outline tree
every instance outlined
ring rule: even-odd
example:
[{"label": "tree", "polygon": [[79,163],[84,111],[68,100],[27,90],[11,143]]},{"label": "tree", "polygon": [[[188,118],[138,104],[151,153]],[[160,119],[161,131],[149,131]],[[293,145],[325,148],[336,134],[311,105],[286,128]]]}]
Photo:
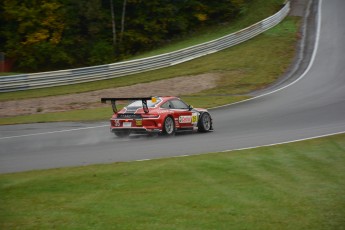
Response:
[{"label": "tree", "polygon": [[124,59],[137,53],[146,51],[194,31],[205,25],[231,20],[240,14],[250,0],[220,0],[214,1],[202,0],[81,0],[3,0],[0,4],[1,29],[0,36],[1,52],[5,52],[7,57],[17,60],[17,71],[38,71],[81,67],[109,63]]},{"label": "tree", "polygon": [[116,25],[114,11],[113,0],[110,0],[111,17],[112,19],[112,27],[113,41],[113,45],[115,49],[116,46]]},{"label": "tree", "polygon": [[[6,45],[5,45],[7,56],[20,61],[18,67],[30,70],[38,69],[36,68],[41,65],[49,58],[50,63],[55,63],[65,62],[69,59],[67,54],[58,49],[65,26],[63,18],[60,11],[62,5],[57,2],[51,2],[47,0],[36,1],[24,0],[3,0],[4,17],[7,25],[4,32],[4,36],[6,40]],[[54,53],[54,58],[51,57]]]},{"label": "tree", "polygon": [[120,39],[120,43],[122,43],[124,30],[125,26],[125,22],[126,6],[127,0],[124,0],[123,3],[122,13],[121,22],[121,32]]}]

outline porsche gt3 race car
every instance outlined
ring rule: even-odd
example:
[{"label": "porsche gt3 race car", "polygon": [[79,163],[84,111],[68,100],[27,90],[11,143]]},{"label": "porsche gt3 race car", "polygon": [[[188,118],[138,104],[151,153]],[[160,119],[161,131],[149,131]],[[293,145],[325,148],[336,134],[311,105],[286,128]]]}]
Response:
[{"label": "porsche gt3 race car", "polygon": [[[135,134],[153,134],[155,133],[167,135],[172,135],[176,132],[189,131],[208,132],[213,130],[212,123],[212,119],[210,114],[206,109],[194,108],[187,104],[177,97],[167,96],[163,97],[153,97],[131,98],[101,98],[101,103],[111,102],[114,114],[110,120],[110,129],[117,137],[126,137],[132,133]],[[116,102],[124,101],[128,100],[133,101],[118,112]]]}]

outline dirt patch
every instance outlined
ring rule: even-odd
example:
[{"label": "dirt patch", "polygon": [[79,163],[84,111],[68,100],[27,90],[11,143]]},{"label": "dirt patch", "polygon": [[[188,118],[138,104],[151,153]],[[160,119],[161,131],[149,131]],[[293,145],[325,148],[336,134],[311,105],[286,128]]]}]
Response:
[{"label": "dirt patch", "polygon": [[0,102],[0,117],[5,117],[32,114],[39,114],[53,112],[60,112],[81,109],[86,109],[102,107],[105,105],[99,102],[101,97],[131,97],[152,96],[177,95],[196,93],[208,89],[216,87],[216,83],[220,76],[219,74],[211,73],[192,76],[180,77],[157,81],[149,83],[144,83],[125,87],[121,87],[113,89],[107,89],[83,93],[49,97],[4,102]]}]

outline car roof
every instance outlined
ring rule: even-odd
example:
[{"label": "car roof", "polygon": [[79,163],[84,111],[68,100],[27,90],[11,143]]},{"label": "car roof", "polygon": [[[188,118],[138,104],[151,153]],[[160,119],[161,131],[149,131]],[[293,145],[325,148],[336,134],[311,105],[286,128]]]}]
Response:
[{"label": "car roof", "polygon": [[160,96],[159,99],[160,97],[163,101],[167,101],[171,99],[180,99],[178,97],[174,96]]}]

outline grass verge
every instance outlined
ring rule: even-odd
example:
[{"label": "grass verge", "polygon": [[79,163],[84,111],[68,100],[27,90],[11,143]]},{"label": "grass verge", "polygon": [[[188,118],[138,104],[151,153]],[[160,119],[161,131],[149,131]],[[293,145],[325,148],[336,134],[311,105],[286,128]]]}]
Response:
[{"label": "grass verge", "polygon": [[39,171],[0,175],[0,229],[160,229],[293,229],[343,229],[345,212],[345,134],[330,137],[270,147],[186,157],[154,160],[141,162],[133,162]]},{"label": "grass verge", "polygon": [[7,72],[0,72],[0,77],[5,76],[14,75],[19,74],[21,73]]},{"label": "grass verge", "polygon": [[[137,82],[146,82],[179,76],[195,75],[205,73],[216,73],[220,78],[217,83],[217,87],[199,93],[194,95],[188,95],[187,91],[180,96],[195,107],[204,107],[208,108],[241,100],[248,98],[245,94],[251,91],[265,87],[275,81],[289,66],[295,54],[295,46],[297,39],[297,33],[300,22],[300,18],[294,17],[289,17],[280,24],[268,31],[249,41],[239,45],[214,54],[175,66],[158,70],[111,80],[99,82],[100,89],[106,86],[123,86]],[[30,123],[35,122],[64,121],[87,120],[108,119],[110,116],[101,109],[91,110],[84,110],[68,112],[42,114],[4,118],[0,118],[0,124]],[[56,87],[48,89],[54,94],[56,89],[59,92],[60,88]],[[88,90],[88,83],[79,85],[81,92],[84,85]],[[78,87],[76,86],[67,86],[63,89],[69,92],[69,87]],[[17,95],[21,94],[25,95],[27,92],[16,92]],[[147,89],[147,94],[150,95],[150,89]],[[4,94],[2,99],[7,98]]]}]

